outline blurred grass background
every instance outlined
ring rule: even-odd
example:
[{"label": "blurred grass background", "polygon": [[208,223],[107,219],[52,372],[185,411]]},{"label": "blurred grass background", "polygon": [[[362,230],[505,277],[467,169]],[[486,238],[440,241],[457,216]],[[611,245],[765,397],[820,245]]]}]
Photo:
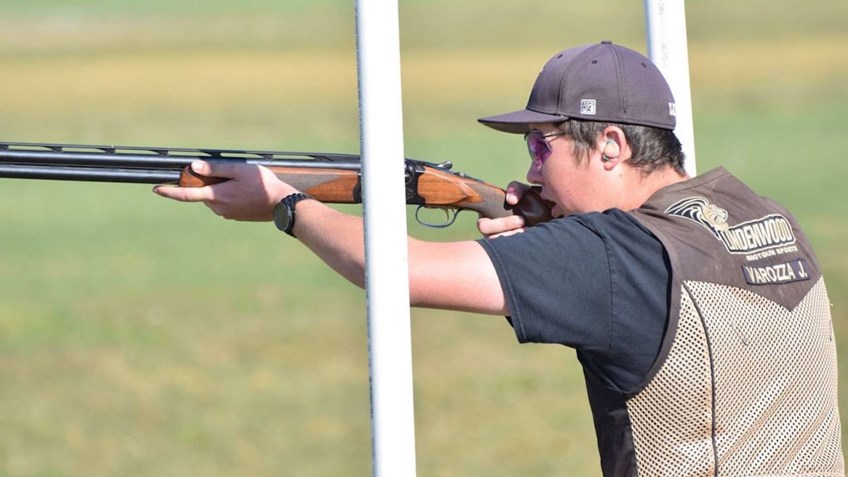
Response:
[{"label": "blurred grass background", "polygon": [[[367,358],[363,293],[328,271],[302,247],[265,224],[239,224],[219,220],[202,208],[157,199],[146,186],[0,180],[0,476],[255,475],[362,476],[371,474]],[[0,0],[0,140],[80,143],[357,152],[358,137],[353,3],[334,0],[168,0]],[[808,2],[711,0],[687,3],[698,170],[722,165],[796,212],[817,247],[829,284],[844,376],[848,337],[848,261],[843,238],[848,227],[844,197],[848,55],[848,3],[842,0]],[[452,160],[459,169],[499,185],[523,176],[526,156],[521,140],[477,126],[475,118],[522,107],[538,69],[555,51],[607,38],[645,52],[642,2],[511,2],[500,0],[402,0],[400,4],[407,156],[433,161]],[[550,346],[518,346],[502,318],[413,310],[413,334],[418,475],[426,476],[599,475],[594,437],[579,368],[571,350]],[[477,237],[472,218],[462,218],[451,230],[430,231],[411,223],[411,234],[441,240]],[[842,378],[843,419],[848,413],[848,391]]]}]

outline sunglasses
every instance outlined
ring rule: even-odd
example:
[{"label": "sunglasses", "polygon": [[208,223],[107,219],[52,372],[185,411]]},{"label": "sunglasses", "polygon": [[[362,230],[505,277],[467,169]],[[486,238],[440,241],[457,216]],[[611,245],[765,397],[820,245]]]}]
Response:
[{"label": "sunglasses", "polygon": [[547,138],[566,135],[564,132],[556,132],[545,134],[541,131],[537,129],[533,129],[526,133],[524,137],[526,142],[529,154],[534,166],[538,168],[542,166],[545,160],[549,157],[552,152],[550,145],[547,140]]}]

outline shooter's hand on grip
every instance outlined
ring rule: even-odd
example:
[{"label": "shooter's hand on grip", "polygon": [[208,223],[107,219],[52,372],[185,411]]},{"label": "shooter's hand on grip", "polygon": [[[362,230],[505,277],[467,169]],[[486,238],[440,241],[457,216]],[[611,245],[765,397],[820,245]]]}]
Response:
[{"label": "shooter's hand on grip", "polygon": [[508,185],[505,195],[505,206],[511,206],[515,214],[510,216],[492,219],[481,217],[477,222],[478,230],[488,238],[511,235],[523,232],[527,227],[551,220],[551,204],[540,197],[540,187],[513,181]]}]

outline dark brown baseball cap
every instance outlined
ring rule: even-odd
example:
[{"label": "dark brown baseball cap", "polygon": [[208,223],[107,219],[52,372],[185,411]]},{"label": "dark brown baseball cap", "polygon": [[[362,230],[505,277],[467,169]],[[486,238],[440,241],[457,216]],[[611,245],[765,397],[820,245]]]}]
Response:
[{"label": "dark brown baseball cap", "polygon": [[511,133],[526,133],[532,123],[561,122],[573,118],[587,120],[649,126],[673,130],[676,124],[674,100],[669,86],[657,67],[645,56],[635,51],[603,40],[600,44],[585,45],[565,50],[555,55],[545,64],[534,85],[525,109],[505,114],[478,119],[480,123],[500,131]]}]

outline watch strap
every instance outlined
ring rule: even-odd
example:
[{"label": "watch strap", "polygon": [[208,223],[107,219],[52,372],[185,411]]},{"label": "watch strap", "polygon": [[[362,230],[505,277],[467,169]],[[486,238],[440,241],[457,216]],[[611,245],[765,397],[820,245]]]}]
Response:
[{"label": "watch strap", "polygon": [[282,199],[280,203],[287,213],[288,217],[285,227],[280,230],[291,236],[295,237],[293,230],[295,224],[296,214],[296,206],[300,201],[308,199],[314,199],[311,195],[301,192],[297,192],[289,195]]}]

